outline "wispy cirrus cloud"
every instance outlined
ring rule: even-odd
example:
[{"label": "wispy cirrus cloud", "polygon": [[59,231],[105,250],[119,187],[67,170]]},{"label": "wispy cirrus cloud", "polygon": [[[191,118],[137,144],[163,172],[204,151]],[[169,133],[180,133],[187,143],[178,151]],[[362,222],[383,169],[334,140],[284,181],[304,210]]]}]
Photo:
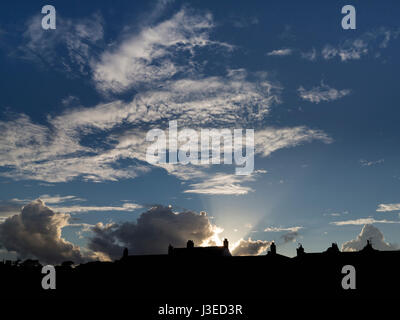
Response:
[{"label": "wispy cirrus cloud", "polygon": [[399,224],[400,222],[400,221],[382,220],[377,220],[373,218],[369,217],[370,218],[362,218],[351,220],[337,221],[331,222],[329,223],[337,226],[354,225],[361,225],[378,223],[385,224]]},{"label": "wispy cirrus cloud", "polygon": [[314,87],[310,90],[306,90],[302,85],[298,89],[299,96],[304,100],[317,104],[321,102],[328,102],[340,99],[350,94],[351,91],[348,89],[343,89],[339,90],[331,87],[323,83],[320,84],[322,85]]},{"label": "wispy cirrus cloud", "polygon": [[375,211],[379,212],[383,212],[398,211],[400,210],[400,203],[392,203],[390,204],[379,204],[377,210]]},{"label": "wispy cirrus cloud", "polygon": [[[169,119],[177,119],[179,126],[197,129],[201,127],[212,128],[255,128],[255,154],[264,158],[277,150],[315,141],[329,143],[333,140],[323,132],[302,126],[291,128],[264,127],[264,121],[273,107],[281,103],[282,86],[271,79],[267,72],[248,73],[245,69],[227,69],[226,73],[212,76],[202,74],[194,60],[198,49],[208,48],[212,54],[218,54],[219,49],[232,50],[232,45],[212,40],[210,35],[215,25],[210,14],[199,14],[187,9],[183,9],[161,22],[144,24],[139,31],[132,31],[110,49],[103,50],[98,59],[91,49],[95,42],[102,41],[101,17],[97,17],[93,23],[82,21],[75,25],[69,24],[67,35],[71,38],[49,39],[47,50],[50,54],[55,46],[78,42],[82,44],[83,55],[91,68],[94,82],[101,91],[118,94],[134,88],[137,92],[130,101],[116,99],[85,108],[73,97],[62,100],[69,108],[60,114],[53,114],[47,117],[46,122],[35,123],[25,114],[16,115],[7,121],[0,121],[0,165],[4,170],[0,175],[16,180],[29,179],[55,183],[80,179],[86,181],[100,182],[134,178],[154,168],[146,162],[146,132],[152,128],[167,129]],[[251,182],[255,177],[237,178],[225,172],[225,184],[206,166],[177,166],[165,164],[159,166],[179,179],[188,182],[188,192],[205,193],[210,181],[218,183],[207,192],[213,194],[246,194],[252,190],[246,183]],[[26,34],[27,46],[38,51],[43,40],[41,32],[36,35],[33,29]],[[189,55],[189,64],[176,59],[182,52]],[[96,26],[100,29],[90,35],[90,30]],[[77,50],[71,52],[79,53],[81,47],[77,44]],[[69,57],[73,63],[77,57]]]},{"label": "wispy cirrus cloud", "polygon": [[55,195],[41,195],[34,200],[32,199],[20,199],[0,200],[0,222],[2,222],[8,217],[19,213],[22,207],[34,201],[39,200],[45,205],[57,212],[71,214],[91,212],[110,212],[114,211],[127,212],[131,212],[143,207],[138,204],[130,202],[126,202],[118,206],[110,206],[88,205],[82,204],[87,200],[76,196],[70,195],[65,196]]},{"label": "wispy cirrus cloud", "polygon": [[362,159],[358,162],[360,162],[361,166],[368,166],[366,167],[373,166],[379,164],[380,164],[384,163],[384,159],[374,160],[376,161],[370,161],[363,159]]},{"label": "wispy cirrus cloud", "polygon": [[56,204],[63,203],[71,201],[85,201],[85,199],[72,195],[63,196],[59,195],[49,195],[45,194],[38,197],[39,198],[44,202],[47,204]]},{"label": "wispy cirrus cloud", "polygon": [[131,212],[136,210],[142,208],[142,206],[134,203],[125,203],[121,206],[85,206],[81,205],[65,206],[52,206],[50,207],[58,212],[74,214],[74,213],[93,212],[109,212],[114,211],[127,212]]},{"label": "wispy cirrus cloud", "polygon": [[251,187],[242,185],[246,182],[254,181],[256,174],[245,176],[241,176],[233,174],[228,174],[220,173],[205,179],[201,182],[197,183],[193,183],[189,185],[187,190],[183,191],[186,193],[192,193],[214,195],[242,195],[254,191]]},{"label": "wispy cirrus cloud", "polygon": [[277,128],[266,128],[255,131],[255,153],[265,157],[269,156],[271,153],[284,148],[294,147],[306,143],[313,141],[320,141],[327,144],[332,143],[333,139],[321,130],[310,129],[304,126],[298,126],[300,127]]},{"label": "wispy cirrus cloud", "polygon": [[[199,124],[220,127],[240,124],[244,126],[253,125],[265,118],[274,104],[279,103],[279,87],[272,85],[264,75],[255,82],[247,79],[247,73],[243,70],[230,70],[226,77],[214,77],[202,79],[183,79],[167,83],[165,89],[145,91],[135,96],[131,102],[116,101],[87,108],[72,108],[59,115],[48,118],[48,125],[35,124],[24,114],[12,120],[0,122],[3,131],[1,148],[0,164],[8,169],[1,175],[16,179],[32,179],[50,182],[61,182],[79,178],[90,181],[114,181],[124,178],[133,178],[142,173],[148,171],[151,167],[136,162],[126,167],[115,166],[120,160],[125,159],[145,161],[145,130],[154,127],[166,127],[169,119],[175,117],[182,126],[198,127]],[[290,147],[315,140],[319,140],[329,144],[332,140],[324,132],[303,127],[292,128],[268,128],[256,130],[255,139],[256,154],[267,156],[278,149]],[[109,137],[103,141],[103,147],[84,146],[81,139],[95,132],[103,132]],[[202,171],[187,167],[176,168],[165,164],[164,168],[178,177],[189,176],[202,176]],[[113,134],[114,128],[123,133]],[[132,130],[132,126],[144,128]],[[246,190],[238,189],[239,193]]]},{"label": "wispy cirrus cloud", "polygon": [[329,60],[338,57],[342,61],[357,60],[369,54],[375,54],[375,56],[379,56],[379,49],[387,48],[389,42],[398,38],[400,34],[400,29],[394,28],[381,27],[381,28],[371,31],[365,33],[358,38],[348,39],[336,46],[328,44],[322,49],[321,54],[324,59]]},{"label": "wispy cirrus cloud", "polygon": [[175,60],[176,56],[185,51],[193,55],[196,48],[208,46],[219,46],[232,50],[232,46],[225,43],[209,40],[209,32],[214,26],[211,14],[200,15],[187,13],[187,9],[182,9],[171,18],[153,26],[146,26],[138,33],[121,42],[116,48],[103,53],[98,62],[93,64],[93,78],[99,89],[119,92],[139,85],[148,84],[154,85],[155,82],[162,81],[169,79],[177,73],[190,71],[191,67],[187,64],[183,65]]},{"label": "wispy cirrus cloud", "polygon": [[287,56],[292,54],[293,52],[293,50],[289,48],[284,48],[286,49],[279,49],[273,50],[267,53],[268,56]]},{"label": "wispy cirrus cloud", "polygon": [[264,232],[281,232],[285,231],[296,232],[304,228],[305,227],[299,226],[296,226],[292,227],[268,227],[264,229]]},{"label": "wispy cirrus cloud", "polygon": [[24,42],[19,47],[19,53],[22,58],[32,60],[46,67],[55,68],[59,70],[66,71],[68,75],[87,74],[91,72],[90,62],[96,55],[97,48],[104,46],[103,39],[103,18],[99,13],[95,13],[90,18],[80,19],[72,19],[57,15],[57,28],[51,32],[46,32],[41,25],[42,16],[38,15],[31,17],[26,24],[26,30],[23,35]]}]

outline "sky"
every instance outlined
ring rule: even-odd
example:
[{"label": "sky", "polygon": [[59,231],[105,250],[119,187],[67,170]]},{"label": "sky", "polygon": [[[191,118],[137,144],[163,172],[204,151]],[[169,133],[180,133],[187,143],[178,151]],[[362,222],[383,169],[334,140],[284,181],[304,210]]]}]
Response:
[{"label": "sky", "polygon": [[[400,171],[398,85],[400,38],[400,4],[395,1],[351,1],[356,10],[356,29],[343,30],[341,8],[349,2],[299,1],[169,1],[108,1],[84,2],[71,0],[46,3],[39,1],[9,1],[0,3],[0,237],[0,259],[37,258],[46,262],[105,260],[118,258],[126,246],[132,254],[166,253],[168,244],[180,247],[192,238],[196,245],[218,245],[228,237],[232,254],[263,255],[274,240],[280,253],[293,257],[300,242],[307,252],[323,251],[335,241],[344,250],[359,250],[369,238],[377,249],[398,250],[400,241]],[[167,130],[171,120],[177,120],[178,129],[254,129],[254,171],[248,175],[235,175],[236,164],[152,164],[146,161],[146,134],[153,129]],[[47,3],[56,8],[56,29],[43,30],[41,9]]]}]

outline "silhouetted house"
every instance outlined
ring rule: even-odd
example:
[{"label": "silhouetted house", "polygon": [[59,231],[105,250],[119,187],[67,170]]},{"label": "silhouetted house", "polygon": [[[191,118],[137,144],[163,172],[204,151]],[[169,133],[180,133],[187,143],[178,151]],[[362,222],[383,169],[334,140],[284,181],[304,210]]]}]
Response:
[{"label": "silhouetted house", "polygon": [[168,255],[176,257],[222,257],[231,256],[229,249],[229,243],[227,239],[225,239],[222,246],[197,247],[194,246],[194,242],[192,240],[188,240],[186,248],[175,248],[171,245],[169,245],[168,250]]}]

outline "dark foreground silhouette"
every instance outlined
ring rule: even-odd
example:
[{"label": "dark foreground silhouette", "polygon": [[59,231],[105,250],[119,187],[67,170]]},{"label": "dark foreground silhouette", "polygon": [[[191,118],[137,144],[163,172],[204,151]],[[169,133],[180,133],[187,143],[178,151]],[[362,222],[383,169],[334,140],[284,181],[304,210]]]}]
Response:
[{"label": "dark foreground silhouette", "polygon": [[[22,263],[7,261],[0,264],[0,279],[2,296],[9,298],[111,298],[118,299],[123,298],[144,301],[182,301],[209,300],[242,301],[276,299],[322,298],[397,298],[400,285],[400,251],[375,251],[369,242],[364,249],[358,252],[340,252],[336,244],[321,253],[305,253],[302,247],[298,248],[296,257],[290,258],[276,253],[276,248],[274,244],[266,256],[231,256],[227,240],[222,247],[210,247],[204,248],[196,247],[190,240],[186,249],[169,247],[168,254],[160,255],[130,256],[126,249],[121,259],[113,262],[91,262],[75,266],[68,262],[56,267],[56,290],[44,290],[41,285],[42,279],[45,275],[41,274],[42,267],[37,261],[29,260]],[[347,275],[341,273],[344,265],[353,265],[356,271],[356,289],[343,290],[342,279]]]}]

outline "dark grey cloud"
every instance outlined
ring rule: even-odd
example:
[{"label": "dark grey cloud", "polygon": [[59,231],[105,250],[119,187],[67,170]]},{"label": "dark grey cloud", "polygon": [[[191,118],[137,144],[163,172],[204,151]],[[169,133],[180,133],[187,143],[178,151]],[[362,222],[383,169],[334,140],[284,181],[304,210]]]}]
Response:
[{"label": "dark grey cloud", "polygon": [[80,251],[80,248],[67,241],[61,237],[62,228],[67,225],[70,217],[69,214],[55,212],[46,206],[42,200],[37,199],[24,206],[21,211],[17,214],[7,218],[0,226],[0,242],[3,247],[9,251],[16,252],[20,258],[36,258],[44,263],[57,264],[66,260],[71,260],[77,263],[81,263],[84,259]]},{"label": "dark grey cloud", "polygon": [[102,223],[97,224],[92,230],[94,235],[89,242],[89,249],[106,254],[112,259],[121,257],[123,248],[127,246],[130,254],[162,254],[167,252],[168,244],[178,247],[184,247],[189,239],[193,240],[196,245],[200,245],[203,241],[210,239],[216,232],[216,227],[212,225],[205,212],[199,214],[191,211],[185,211],[177,213],[173,212],[171,208],[160,206],[156,206],[141,214],[136,222],[127,222],[103,225]]},{"label": "dark grey cloud", "polygon": [[296,231],[292,231],[282,235],[281,238],[284,244],[285,244],[289,242],[294,242],[299,235],[300,234]]},{"label": "dark grey cloud", "polygon": [[357,238],[346,242],[342,244],[342,251],[358,251],[364,248],[367,243],[369,239],[374,249],[381,250],[394,250],[399,249],[397,245],[389,243],[385,241],[383,233],[376,227],[371,224],[365,224]]}]

